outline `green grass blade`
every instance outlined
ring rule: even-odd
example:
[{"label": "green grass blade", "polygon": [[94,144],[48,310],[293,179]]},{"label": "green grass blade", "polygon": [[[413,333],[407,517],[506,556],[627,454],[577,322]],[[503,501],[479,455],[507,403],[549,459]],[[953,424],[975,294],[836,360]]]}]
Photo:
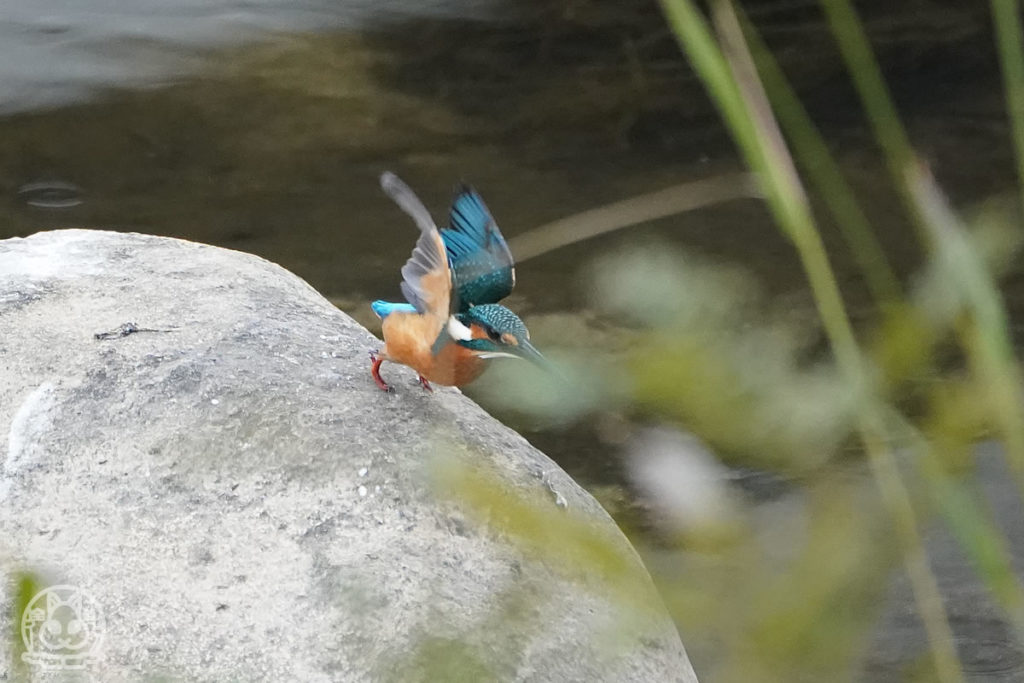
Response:
[{"label": "green grass blade", "polygon": [[988,388],[989,400],[1006,447],[1007,457],[1022,495],[1024,497],[1024,398],[1021,393],[1021,374],[1014,355],[1007,316],[997,287],[980,256],[968,241],[965,230],[926,170],[915,163],[906,169],[907,183],[926,225],[933,231],[937,258],[963,298],[972,318],[961,327],[962,342],[975,371]]},{"label": "green grass blade", "polygon": [[[794,243],[803,263],[818,308],[838,361],[845,369],[852,386],[859,392],[864,378],[854,335],[821,239],[813,220],[805,194],[777,129],[767,102],[756,102],[758,85],[756,69],[742,69],[747,91],[743,92],[727,60],[712,35],[704,19],[691,0],[663,0],[663,6],[669,23],[716,103],[748,164],[757,173],[769,206],[778,224]],[[733,37],[733,53],[746,48],[737,24]]]},{"label": "green grass blade", "polygon": [[927,455],[919,459],[924,478],[932,492],[932,497],[954,536],[974,565],[978,574],[1014,629],[1019,644],[1024,641],[1024,587],[1012,568],[1010,556],[1002,535],[991,520],[985,514],[972,494],[940,468],[935,458]]},{"label": "green grass blade", "polygon": [[[838,365],[851,390],[860,396],[870,395],[869,378],[845,310],[833,272],[787,151],[782,144],[744,41],[741,28],[728,0],[719,0],[714,5],[720,31],[733,60],[729,63],[712,37],[703,18],[691,0],[661,0],[666,16],[682,47],[711,93],[752,169],[759,174],[769,205],[777,220],[796,245]],[[946,682],[963,680],[936,580],[928,565],[912,505],[884,436],[884,425],[867,400],[861,399],[859,429],[873,472],[898,531],[911,584],[929,636],[937,676]]]},{"label": "green grass blade", "polygon": [[1014,629],[1018,642],[1024,643],[1024,585],[1013,569],[1011,557],[1003,536],[989,512],[966,487],[947,472],[938,456],[924,436],[898,413],[894,411],[889,415],[894,431],[907,439],[915,455],[914,462],[934,504],[945,520],[954,537],[973,564],[979,576]]},{"label": "green grass blade", "polygon": [[998,45],[1008,114],[1011,125],[1016,155],[1018,179],[1021,195],[1021,210],[1024,211],[1024,46],[1022,46],[1022,30],[1019,0],[991,0],[993,20]]},{"label": "green grass blade", "polygon": [[10,615],[10,648],[12,681],[30,681],[30,671],[22,659],[25,649],[21,631],[21,623],[26,609],[34,596],[45,587],[40,576],[28,570],[22,570],[14,574],[11,578],[11,585],[13,589],[12,611]]},{"label": "green grass blade", "polygon": [[867,218],[829,150],[827,145],[776,60],[751,23],[741,14],[745,35],[764,84],[780,123],[808,177],[831,212],[862,272],[876,302],[895,302],[900,298],[901,288],[887,257],[876,238]]},{"label": "green grass blade", "polygon": [[878,434],[882,432],[881,420],[869,415],[861,432],[872,473],[895,525],[901,547],[904,563],[915,599],[928,637],[937,679],[946,683],[951,683],[964,680],[955,648],[953,637],[936,579],[931,570],[920,532],[916,514],[892,452]]},{"label": "green grass blade", "polygon": [[910,142],[884,80],[879,66],[858,16],[848,0],[820,0],[839,48],[866,112],[874,133],[882,148],[889,171],[906,204],[923,243],[930,246],[929,236],[921,224],[904,175],[904,169],[915,159]]}]

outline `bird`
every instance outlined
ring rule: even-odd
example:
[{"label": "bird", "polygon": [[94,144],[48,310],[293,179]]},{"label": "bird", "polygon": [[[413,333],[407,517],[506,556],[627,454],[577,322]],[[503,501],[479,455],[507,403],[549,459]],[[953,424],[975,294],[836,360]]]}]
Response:
[{"label": "bird", "polygon": [[462,183],[455,192],[447,227],[439,230],[426,207],[402,180],[389,171],[380,176],[381,188],[415,223],[421,232],[410,257],[401,269],[401,290],[407,302],[372,301],[371,307],[382,322],[383,347],[370,352],[372,377],[380,390],[393,391],[379,373],[384,360],[405,365],[417,371],[422,388],[432,393],[431,382],[448,386],[464,386],[483,374],[489,360],[503,357],[525,359],[546,367],[545,357],[530,343],[530,333],[520,317],[498,302],[510,294],[515,284],[515,266],[509,247],[481,197],[473,188]]}]

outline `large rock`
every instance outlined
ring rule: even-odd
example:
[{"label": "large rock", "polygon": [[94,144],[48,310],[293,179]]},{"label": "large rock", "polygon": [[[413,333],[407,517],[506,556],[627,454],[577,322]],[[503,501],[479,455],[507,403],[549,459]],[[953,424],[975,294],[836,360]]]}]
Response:
[{"label": "large rock", "polygon": [[[424,393],[406,369],[386,368],[398,392],[384,395],[370,380],[367,353],[378,341],[298,278],[259,257],[152,236],[71,230],[0,241],[0,432],[0,549],[0,569],[6,577],[0,615],[12,614],[12,577],[33,571],[43,583],[75,585],[86,598],[76,603],[67,590],[36,614],[53,616],[69,634],[68,609],[97,633],[103,616],[106,636],[89,671],[98,681],[138,680],[153,675],[175,680],[241,681],[516,680],[543,681],[694,681],[686,653],[632,548],[597,503],[546,457],[453,389]],[[487,467],[473,478],[493,487],[493,495],[447,488],[434,465],[439,452],[454,458],[442,470],[460,472],[461,462]],[[0,643],[0,681],[28,668],[10,661],[13,643]],[[557,535],[573,528],[593,535],[579,544]],[[135,333],[94,336],[132,322]],[[0,639],[11,639],[15,630],[4,624]],[[506,507],[487,510],[488,496]]]}]

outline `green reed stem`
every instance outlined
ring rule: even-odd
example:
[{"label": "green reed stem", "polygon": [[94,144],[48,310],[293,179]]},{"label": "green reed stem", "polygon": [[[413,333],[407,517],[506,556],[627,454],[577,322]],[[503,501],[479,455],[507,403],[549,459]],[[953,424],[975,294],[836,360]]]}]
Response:
[{"label": "green reed stem", "polygon": [[906,169],[907,184],[927,227],[933,231],[937,257],[944,271],[964,298],[964,304],[971,314],[971,319],[961,326],[960,337],[972,367],[988,390],[989,404],[1006,447],[1006,456],[1024,499],[1024,397],[1021,393],[1022,377],[1014,355],[1007,316],[997,287],[980,256],[968,241],[965,229],[928,173],[916,164]]},{"label": "green reed stem", "polygon": [[737,8],[743,23],[744,33],[775,113],[808,177],[829,209],[862,272],[876,302],[895,302],[901,297],[901,288],[887,257],[855,196],[834,159],[823,137],[815,125],[774,57],[754,27],[742,13],[742,8]]},{"label": "green reed stem", "polygon": [[[975,321],[965,327],[961,339],[974,368],[989,389],[990,399],[1006,446],[1007,456],[1020,488],[1024,493],[1024,405],[1020,393],[1020,373],[1013,355],[1006,316],[999,298],[998,290],[974,251],[968,247],[958,221],[931,180],[918,166],[860,22],[848,0],[821,0],[822,4],[876,134],[885,152],[890,171],[910,204],[915,223],[924,232],[923,241],[941,253],[951,274],[959,279]],[[1020,180],[1024,193],[1024,55],[1021,48],[1021,29],[1016,0],[993,0],[993,11],[1000,48],[1010,114],[1014,131]]]},{"label": "green reed stem", "polygon": [[835,353],[845,367],[858,369],[853,374],[854,386],[861,387],[863,375],[859,370],[859,351],[823,245],[812,219],[804,193],[777,130],[771,130],[770,109],[762,111],[758,120],[745,99],[725,57],[714,40],[703,18],[691,0],[663,0],[663,6],[670,23],[698,73],[709,89],[748,163],[756,173],[770,208],[779,224],[794,243],[803,261],[817,305],[822,312],[823,322],[835,348]]},{"label": "green reed stem", "polygon": [[910,495],[903,482],[892,452],[878,436],[882,428],[873,415],[861,420],[861,437],[869,456],[868,460],[872,473],[895,525],[903,555],[903,560],[931,647],[933,661],[938,679],[946,683],[960,682],[964,680],[953,638],[937,581],[930,568]]},{"label": "green reed stem", "polygon": [[839,48],[866,112],[876,138],[880,144],[895,185],[899,189],[923,244],[930,246],[929,236],[923,227],[906,184],[904,170],[915,159],[910,142],[884,80],[879,66],[858,16],[848,0],[820,0]]},{"label": "green reed stem", "polygon": [[993,20],[999,51],[1008,116],[1011,124],[1013,138],[1015,145],[1018,179],[1021,194],[1020,207],[1024,213],[1024,46],[1022,46],[1022,29],[1019,0],[991,0]]},{"label": "green reed stem", "polygon": [[1024,585],[1013,569],[1011,557],[1003,537],[990,513],[969,490],[947,472],[931,449],[925,437],[894,410],[890,416],[893,429],[909,441],[909,448],[914,454],[914,461],[935,506],[939,510],[956,540],[974,565],[978,574],[1013,628],[1019,643],[1024,643]]},{"label": "green reed stem", "polygon": [[[942,196],[918,166],[861,24],[848,0],[820,0],[877,136],[883,146],[889,167],[909,206],[924,243],[935,249],[947,251],[963,242],[962,232]],[[1024,403],[1020,395],[1020,373],[1014,360],[1006,317],[996,287],[971,249],[956,248],[963,260],[946,257],[951,272],[958,274],[976,321],[961,338],[975,369],[987,384],[1006,445],[1008,458],[1024,494]],[[1013,122],[1015,141],[1024,144],[1024,89],[1020,22],[1016,0],[992,0],[1005,76],[1008,82],[1007,96]],[[1024,156],[1018,155],[1018,165],[1024,168]]]},{"label": "green reed stem", "polygon": [[[797,249],[840,370],[857,396],[865,397],[869,379],[833,273],[801,185],[780,135],[746,47],[738,21],[729,0],[717,0],[714,6],[723,42],[733,60],[727,61],[692,0],[661,0],[668,22],[719,108],[749,165],[759,175],[770,209]],[[872,406],[874,401],[861,399],[858,427],[875,478],[898,531],[909,577],[928,633],[937,673],[942,682],[963,680],[938,587],[927,562],[914,511],[891,452],[886,445],[884,425]]]}]

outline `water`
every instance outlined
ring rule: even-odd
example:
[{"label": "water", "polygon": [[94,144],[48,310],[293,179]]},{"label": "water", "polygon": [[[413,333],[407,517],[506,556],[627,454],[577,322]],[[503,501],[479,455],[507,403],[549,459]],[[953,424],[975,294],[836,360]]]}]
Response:
[{"label": "water", "polygon": [[197,66],[196,51],[259,39],[272,32],[291,32],[362,27],[385,16],[412,16],[483,15],[491,3],[477,0],[389,3],[386,10],[372,0],[172,0],[137,0],[127,3],[116,0],[1,0],[0,5],[0,112],[22,111],[74,102],[111,87],[150,87],[185,76]]},{"label": "water", "polygon": [[[509,237],[565,215],[684,181],[735,172],[741,164],[698,85],[679,64],[670,38],[660,36],[639,76],[617,32],[595,39],[564,18],[546,16],[503,25],[409,19],[410,10],[438,17],[487,14],[490,2],[392,5],[387,15],[372,1],[289,0],[136,2],[129,9],[115,0],[0,2],[0,146],[0,238],[59,227],[82,226],[132,230],[183,237],[260,254],[291,269],[372,329],[371,299],[398,297],[398,271],[416,236],[410,223],[377,188],[377,177],[385,168],[398,172],[440,216],[457,180],[474,182]],[[756,275],[772,299],[812,315],[800,264],[758,200],[737,201],[596,239],[522,263],[510,305],[525,316],[539,348],[614,349],[617,329],[597,314],[585,287],[593,257],[648,242],[673,244],[744,266]],[[996,70],[962,35],[943,53],[932,44],[915,58],[885,46],[914,140],[957,201],[966,203],[1012,189],[1013,175]],[[795,61],[810,101],[855,185],[873,199],[868,208],[901,272],[911,272],[920,257],[863,126],[854,114],[854,99],[827,60],[805,55]],[[990,606],[981,607],[969,570],[947,538],[937,531],[929,539],[951,596],[955,636],[975,681],[1021,680],[1020,657]],[[497,412],[586,485],[632,504],[617,455],[630,422],[613,413],[568,429],[553,428],[513,412]],[[866,680],[898,680],[899,668],[925,646],[906,587],[896,578],[874,652],[866,666]],[[790,520],[800,514],[791,488],[752,476],[744,485],[766,512]],[[825,235],[855,318],[867,312],[866,294],[835,232]],[[1006,516],[1010,538],[1021,538],[1018,511],[995,465],[986,465],[982,476]],[[1024,279],[1011,277],[1007,285],[1012,310],[1024,305]],[[689,636],[698,672],[713,651]],[[487,375],[472,394],[486,400]],[[975,36],[965,19],[956,33]]]}]

